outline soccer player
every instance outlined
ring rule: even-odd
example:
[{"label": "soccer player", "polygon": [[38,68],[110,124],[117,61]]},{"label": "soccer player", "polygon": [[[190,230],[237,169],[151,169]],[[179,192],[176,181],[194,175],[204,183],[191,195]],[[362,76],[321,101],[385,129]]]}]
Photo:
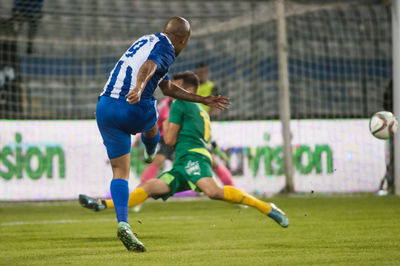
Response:
[{"label": "soccer player", "polygon": [[[218,95],[219,91],[219,89],[210,79],[211,72],[207,64],[203,62],[201,62],[196,65],[195,74],[198,76],[200,83],[197,94],[202,96],[217,95]],[[209,114],[212,119],[216,114],[217,110],[214,108],[209,107],[211,106],[203,105],[202,103],[202,106]]]},{"label": "soccer player", "polygon": [[204,97],[191,93],[172,83],[167,74],[170,66],[187,44],[191,33],[190,24],[186,19],[179,17],[172,17],[166,24],[162,33],[147,35],[140,38],[124,53],[111,72],[109,78],[99,99],[96,110],[96,121],[110,160],[113,176],[110,187],[111,194],[115,209],[118,222],[118,236],[128,250],[137,251],[144,251],[145,249],[142,243],[135,238],[128,223],[128,204],[129,194],[128,181],[130,169],[130,159],[131,135],[142,132],[141,137],[145,147],[145,162],[151,162],[155,155],[156,146],[159,141],[160,135],[156,122],[158,117],[155,98],[152,96],[158,84],[164,94],[178,99],[206,104],[224,110],[229,102],[227,98],[222,96],[214,96]]},{"label": "soccer player", "polygon": [[[159,113],[159,117],[157,122],[160,132],[160,136],[159,149],[152,163],[149,164],[142,174],[141,183],[143,183],[148,180],[156,177],[157,174],[167,159],[172,161],[174,156],[174,148],[170,146],[165,144],[163,137],[164,133],[163,126],[162,127],[163,122],[169,118],[169,115],[171,100],[168,96],[159,102],[158,107]],[[224,185],[233,185],[232,177],[229,171],[226,167],[221,164],[215,163],[213,161],[213,170]],[[185,193],[181,195],[192,195],[189,193]],[[192,191],[194,194],[196,193]]]},{"label": "soccer player", "polygon": [[[202,108],[200,104],[187,102],[180,100],[175,100],[171,106],[169,121],[166,121],[165,125],[164,141],[171,146],[176,144],[175,153],[175,161],[171,170],[163,173],[156,179],[151,179],[139,185],[131,194],[129,198],[129,206],[135,206],[144,202],[149,197],[166,199],[178,192],[190,189],[203,192],[210,198],[216,200],[222,200],[233,203],[241,204],[254,207],[264,214],[270,217],[283,227],[289,226],[289,221],[285,214],[273,204],[262,201],[232,186],[219,187],[212,178],[211,157],[206,145],[210,139],[211,130],[209,117],[206,111]],[[174,76],[176,84],[182,86],[192,93],[196,92],[199,82],[197,76],[192,72],[187,71]],[[105,202],[81,194],[81,203],[83,207],[98,210],[100,205],[109,204]]]},{"label": "soccer player", "polygon": [[157,123],[160,131],[160,136],[161,134],[159,145],[159,149],[152,163],[151,162],[143,172],[141,179],[141,183],[143,183],[150,179],[155,178],[158,172],[163,165],[166,159],[173,160],[174,148],[170,146],[165,144],[163,137],[164,133],[163,126],[163,122],[169,118],[170,107],[172,100],[168,97],[163,98],[158,104],[159,116]]},{"label": "soccer player", "polygon": [[[159,170],[162,166],[166,159],[172,160],[174,149],[164,143],[163,136],[160,139],[160,148],[152,163],[148,165],[142,174],[141,182],[144,182],[150,179],[155,178]],[[209,80],[210,75],[210,71],[208,67],[205,63],[201,62],[196,67],[195,72],[199,78],[200,82],[197,92],[198,95],[203,96],[218,95],[218,89],[213,82]],[[214,172],[223,184],[226,185],[234,186],[232,175],[225,165],[219,162],[214,158],[215,154],[211,154],[213,158],[212,163],[212,168]],[[168,119],[170,104],[170,99],[168,98],[159,102],[159,111],[160,115],[157,123],[160,130],[161,135],[163,135],[162,124],[165,119]],[[223,159],[227,160],[226,155],[221,151],[219,149],[216,142],[212,142],[212,150],[219,155]],[[211,116],[217,112],[216,108],[202,104],[202,106]],[[190,195],[190,193],[184,193],[184,195]]]},{"label": "soccer player", "polygon": [[[199,78],[200,84],[198,88],[197,94],[202,96],[219,95],[218,88],[210,79],[211,72],[206,63],[202,62],[196,65],[195,72]],[[227,160],[226,155],[223,151],[220,150],[216,142],[212,140],[212,152],[213,150],[212,156],[213,158],[212,162],[212,166],[213,170],[224,185],[228,185],[232,186],[234,185],[232,175],[231,173],[224,164],[218,162],[215,157],[215,153],[223,159]],[[217,109],[213,107],[202,104],[202,107],[208,112],[210,117],[213,118],[217,113]]]}]

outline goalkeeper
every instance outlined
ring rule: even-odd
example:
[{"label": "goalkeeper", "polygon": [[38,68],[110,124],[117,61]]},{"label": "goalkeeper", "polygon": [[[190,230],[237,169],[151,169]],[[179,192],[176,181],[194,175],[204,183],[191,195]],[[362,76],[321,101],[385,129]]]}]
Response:
[{"label": "goalkeeper", "polygon": [[[199,82],[200,82],[197,93],[199,95],[205,97],[212,95],[218,95],[219,93],[218,87],[209,79],[211,74],[209,68],[206,63],[202,62],[196,65],[195,73],[199,78]],[[227,155],[220,149],[215,141],[212,141],[212,158],[213,156],[212,165],[213,170],[224,185],[234,185],[231,172],[227,168],[224,164],[220,163],[216,160],[215,155],[217,155],[225,162],[229,161]],[[201,104],[204,109],[208,112],[210,117],[213,118],[217,115],[218,109],[208,105]]]},{"label": "goalkeeper", "polygon": [[[206,145],[209,140],[211,131],[209,117],[206,111],[199,104],[187,102],[180,100],[175,100],[171,106],[169,122],[167,120],[164,125],[164,141],[169,145],[176,145],[175,152],[175,159],[173,167],[170,171],[165,172],[156,179],[151,179],[142,184],[131,193],[129,199],[128,206],[135,206],[144,202],[148,197],[167,199],[176,193],[190,189],[203,192],[210,198],[216,200],[223,200],[229,202],[242,204],[256,208],[261,212],[274,220],[283,227],[289,226],[289,221],[285,214],[273,204],[262,201],[232,186],[225,186],[221,188],[216,184],[212,177],[211,156],[207,149]],[[186,71],[175,76],[175,84],[184,88],[191,93],[196,93],[199,81],[196,75],[192,72]],[[80,195],[80,203],[84,207],[96,210],[113,207],[112,201],[108,200],[107,201],[95,199],[84,195]]]}]

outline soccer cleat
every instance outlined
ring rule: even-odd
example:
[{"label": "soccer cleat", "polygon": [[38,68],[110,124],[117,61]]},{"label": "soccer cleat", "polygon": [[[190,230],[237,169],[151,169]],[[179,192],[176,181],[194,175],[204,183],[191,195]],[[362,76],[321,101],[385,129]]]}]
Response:
[{"label": "soccer cleat", "polygon": [[117,235],[127,249],[128,251],[139,252],[145,252],[146,250],[142,242],[139,241],[133,233],[129,224],[125,222],[119,222],[118,224],[118,228]]},{"label": "soccer cleat", "polygon": [[84,207],[93,210],[97,212],[105,209],[106,207],[102,202],[100,199],[93,198],[83,194],[80,194],[79,197],[79,202],[83,208]]},{"label": "soccer cleat", "polygon": [[287,218],[285,213],[281,210],[274,204],[272,203],[268,203],[271,205],[272,209],[268,214],[268,216],[274,220],[281,226],[284,228],[288,227],[289,225],[289,219]]},{"label": "soccer cleat", "polygon": [[157,151],[157,146],[154,150],[154,153],[150,154],[147,153],[146,149],[144,149],[144,159],[145,163],[149,164],[152,163],[156,155]]}]

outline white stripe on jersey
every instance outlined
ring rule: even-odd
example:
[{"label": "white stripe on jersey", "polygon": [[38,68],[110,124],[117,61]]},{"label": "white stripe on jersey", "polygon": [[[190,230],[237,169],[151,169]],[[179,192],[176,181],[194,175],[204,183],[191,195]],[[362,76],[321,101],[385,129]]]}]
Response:
[{"label": "white stripe on jersey", "polygon": [[[150,35],[146,35],[142,37],[132,44],[132,45],[122,56],[114,68],[110,73],[110,75],[104,87],[103,92],[99,95],[101,96],[105,94],[113,98],[119,98],[125,80],[128,66],[132,68],[130,83],[128,93],[136,86],[136,81],[138,72],[140,68],[149,56],[154,47],[160,40],[155,34]],[[112,81],[114,72],[117,70],[118,63],[122,61],[123,62],[120,68],[117,76],[114,80],[115,84],[110,84]]]},{"label": "white stripe on jersey", "polygon": [[157,100],[155,100],[154,103],[154,107],[156,111],[156,117],[158,121],[159,115],[159,114],[157,106]]}]

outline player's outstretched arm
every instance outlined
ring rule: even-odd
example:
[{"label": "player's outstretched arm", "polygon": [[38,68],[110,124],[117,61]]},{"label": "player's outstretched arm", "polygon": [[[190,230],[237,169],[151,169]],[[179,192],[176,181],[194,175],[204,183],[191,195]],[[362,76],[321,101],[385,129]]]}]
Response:
[{"label": "player's outstretched arm", "polygon": [[138,72],[136,84],[136,87],[132,90],[125,96],[130,104],[134,104],[140,101],[140,98],[143,91],[147,84],[147,83],[154,74],[157,68],[157,64],[154,61],[150,60],[146,60],[140,68]]},{"label": "player's outstretched arm", "polygon": [[181,126],[177,124],[173,123],[170,123],[167,118],[163,123],[164,133],[164,142],[168,145],[173,147],[176,144],[179,132],[181,128]]},{"label": "player's outstretched arm", "polygon": [[230,103],[229,98],[222,96],[209,96],[205,97],[195,94],[191,93],[180,87],[168,80],[163,80],[159,85],[164,95],[172,97],[178,99],[186,101],[202,103],[211,107],[214,107],[218,109],[223,110],[227,109]]}]

